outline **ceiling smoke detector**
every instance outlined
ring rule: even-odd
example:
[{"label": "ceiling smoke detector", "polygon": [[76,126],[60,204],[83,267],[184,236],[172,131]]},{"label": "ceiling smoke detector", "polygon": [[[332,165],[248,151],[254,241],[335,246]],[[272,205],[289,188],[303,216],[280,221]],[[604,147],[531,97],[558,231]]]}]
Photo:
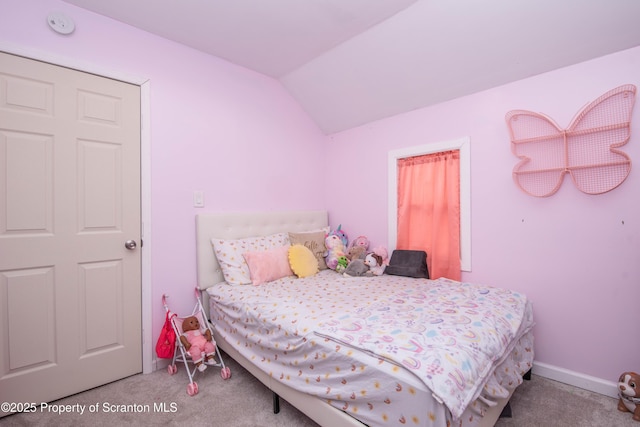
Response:
[{"label": "ceiling smoke detector", "polygon": [[58,33],[66,35],[70,34],[74,31],[75,27],[74,21],[71,18],[60,12],[51,12],[47,18],[48,23],[51,28]]}]

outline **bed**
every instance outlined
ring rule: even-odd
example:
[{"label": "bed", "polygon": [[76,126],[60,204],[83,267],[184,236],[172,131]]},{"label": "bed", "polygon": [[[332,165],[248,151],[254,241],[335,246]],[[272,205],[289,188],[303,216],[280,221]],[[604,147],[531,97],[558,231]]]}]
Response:
[{"label": "bed", "polygon": [[423,426],[493,426],[513,392],[533,363],[532,305],[524,295],[509,290],[452,281],[416,279],[386,275],[364,278],[347,278],[327,268],[309,277],[286,276],[257,286],[230,284],[226,282],[212,241],[234,242],[242,239],[271,237],[288,233],[316,232],[328,229],[327,211],[289,211],[285,212],[205,213],[196,216],[198,288],[202,290],[204,305],[215,328],[217,345],[270,389],[322,426],[402,425]]}]

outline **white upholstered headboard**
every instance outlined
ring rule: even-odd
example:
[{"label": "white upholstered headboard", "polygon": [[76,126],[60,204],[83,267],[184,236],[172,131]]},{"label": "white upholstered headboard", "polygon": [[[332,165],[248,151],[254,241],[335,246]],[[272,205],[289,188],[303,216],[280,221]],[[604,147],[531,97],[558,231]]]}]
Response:
[{"label": "white upholstered headboard", "polygon": [[260,236],[265,236],[281,232],[301,232],[319,229],[328,225],[328,215],[326,211],[283,211],[281,212],[246,212],[204,213],[196,215],[196,251],[198,288],[203,290],[211,286],[224,281],[223,275],[214,253],[211,239],[236,239]]}]

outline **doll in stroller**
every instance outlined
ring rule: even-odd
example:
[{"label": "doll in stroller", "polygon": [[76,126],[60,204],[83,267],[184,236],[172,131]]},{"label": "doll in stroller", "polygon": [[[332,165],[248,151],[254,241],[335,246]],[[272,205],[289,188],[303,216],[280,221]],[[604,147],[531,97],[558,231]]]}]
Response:
[{"label": "doll in stroller", "polygon": [[173,359],[167,369],[169,374],[173,376],[177,371],[176,362],[183,362],[189,378],[189,383],[187,387],[187,393],[192,396],[198,393],[198,385],[193,379],[196,372],[203,372],[209,367],[221,367],[220,375],[224,380],[228,379],[231,375],[230,369],[226,367],[213,338],[212,324],[207,320],[197,288],[196,295],[197,303],[191,315],[186,317],[180,317],[170,312],[166,302],[167,295],[163,295],[163,304],[169,316],[175,333],[177,337]]},{"label": "doll in stroller", "polygon": [[194,364],[198,371],[203,372],[207,367],[210,364],[215,366],[216,345],[210,330],[207,327],[204,334],[202,333],[198,316],[190,316],[182,320],[182,328],[183,334],[179,336],[181,343],[189,354]]}]

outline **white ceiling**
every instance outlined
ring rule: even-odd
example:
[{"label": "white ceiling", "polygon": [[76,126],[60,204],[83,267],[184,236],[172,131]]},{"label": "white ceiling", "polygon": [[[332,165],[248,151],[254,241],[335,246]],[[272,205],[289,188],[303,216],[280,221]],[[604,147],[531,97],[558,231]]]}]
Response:
[{"label": "white ceiling", "polygon": [[625,49],[640,45],[640,0],[149,0],[64,0],[67,2],[203,51],[280,80],[325,133],[330,134],[379,119],[441,102]]}]

